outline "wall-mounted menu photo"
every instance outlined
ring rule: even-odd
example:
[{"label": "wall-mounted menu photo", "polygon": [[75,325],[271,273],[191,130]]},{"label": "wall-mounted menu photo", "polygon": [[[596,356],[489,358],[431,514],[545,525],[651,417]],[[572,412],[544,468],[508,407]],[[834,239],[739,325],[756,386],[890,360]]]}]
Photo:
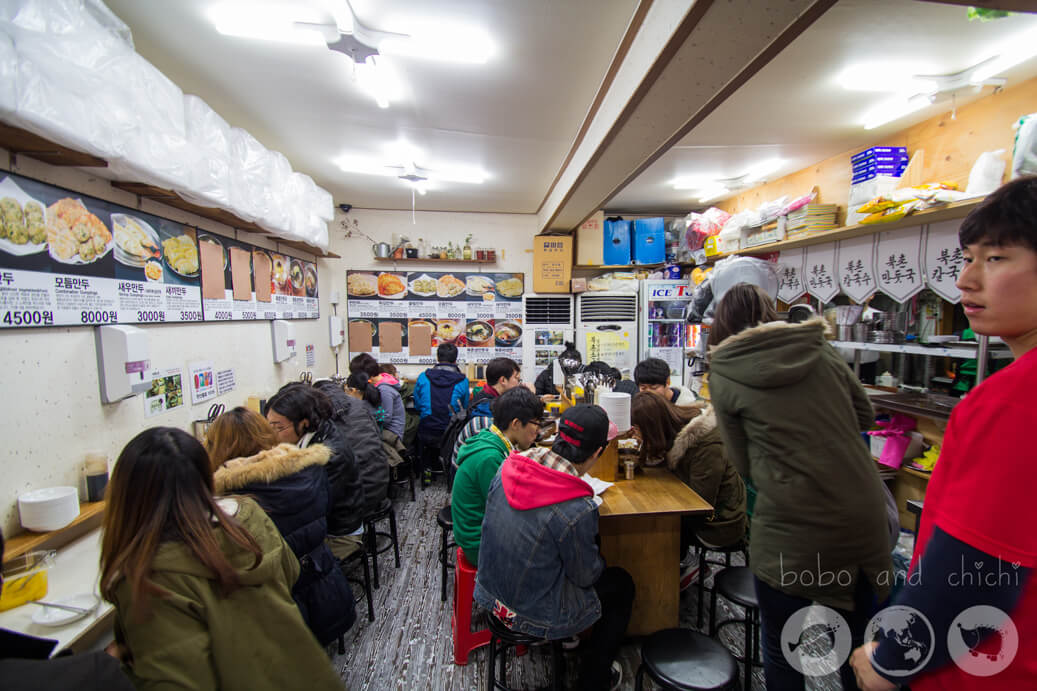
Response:
[{"label": "wall-mounted menu photo", "polygon": [[346,271],[349,348],[351,354],[366,352],[390,362],[408,362],[414,364],[434,363],[435,350],[440,344],[449,343],[459,347],[459,358],[467,362],[485,362],[497,356],[520,357],[522,333],[522,298],[525,276],[520,273],[489,274],[423,271],[408,272]]},{"label": "wall-mounted menu photo", "polygon": [[118,323],[153,323],[235,319],[310,318],[319,316],[316,265],[286,256],[282,260],[290,273],[292,261],[297,264],[300,304],[287,306],[283,312],[264,310],[257,315],[252,259],[253,252],[266,252],[244,243],[20,175],[0,172],[0,328]]}]

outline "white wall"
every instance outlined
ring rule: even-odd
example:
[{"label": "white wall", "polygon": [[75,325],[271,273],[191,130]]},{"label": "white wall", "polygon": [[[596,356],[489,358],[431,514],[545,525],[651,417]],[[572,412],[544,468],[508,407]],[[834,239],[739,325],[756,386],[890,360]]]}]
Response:
[{"label": "white wall", "polygon": [[[537,223],[535,214],[501,214],[438,212],[416,212],[413,224],[411,213],[407,211],[353,209],[347,214],[338,213],[335,222],[329,227],[332,251],[343,258],[328,262],[337,266],[336,285],[345,297],[345,270],[352,269],[393,270],[393,263],[374,261],[370,240],[359,236],[345,238],[344,222],[352,230],[354,218],[360,231],[376,241],[389,242],[393,233],[406,235],[416,247],[418,238],[423,238],[430,245],[462,244],[470,232],[473,246],[492,247],[497,250],[498,263],[478,265],[442,262],[399,262],[396,266],[401,271],[448,271],[521,272],[525,274],[525,290],[532,291],[532,238],[536,233]],[[398,368],[403,376],[416,377],[425,367],[414,365]],[[347,353],[343,351],[340,364],[342,371],[348,370]]]},{"label": "white wall", "polygon": [[[148,419],[139,396],[106,406],[100,402],[93,328],[88,326],[0,330],[0,351],[5,359],[0,367],[0,418],[4,441],[0,455],[0,523],[6,536],[19,532],[16,497],[29,489],[66,484],[78,485],[82,460],[87,451],[104,451],[113,462],[122,448],[137,432],[154,425],[176,426],[190,431],[191,421],[203,417],[212,401],[193,407],[185,389],[185,407]],[[334,289],[345,299],[345,270],[355,268],[383,269],[391,265],[375,262],[367,239],[345,237],[339,220],[357,218],[360,230],[376,240],[388,242],[393,232],[408,234],[415,242],[419,236],[434,244],[459,243],[471,232],[474,244],[496,247],[499,259],[497,265],[483,265],[486,271],[524,272],[529,290],[535,215],[418,212],[416,225],[412,225],[410,212],[354,210],[331,225],[331,250],[342,259],[318,259],[321,319],[294,321],[299,355],[286,363],[273,364],[269,322],[143,325],[149,336],[153,367],[186,367],[192,361],[212,360],[217,368],[235,368],[237,388],[215,401],[230,407],[242,404],[251,393],[266,398],[286,382],[296,379],[304,368],[304,345],[315,344],[317,377],[334,374],[337,361],[328,341],[327,315],[331,314],[330,295]],[[52,167],[21,156],[13,159],[0,148],[0,168],[131,207],[138,207],[135,196],[112,188],[105,179],[84,170]],[[233,228],[145,200],[139,209],[227,236],[235,236]],[[400,264],[401,269],[447,270],[468,268],[462,264]],[[237,238],[274,249],[272,238],[237,232]],[[343,374],[348,370],[347,353],[343,352],[338,364]],[[338,306],[338,314],[345,316],[345,302]],[[415,377],[421,367],[403,373]]]},{"label": "white wall", "polygon": [[[0,353],[4,353],[0,373],[0,427],[4,437],[0,457],[0,523],[6,536],[20,531],[16,499],[21,492],[42,487],[78,483],[83,454],[92,450],[104,451],[113,462],[127,441],[144,428],[157,425],[177,426],[189,431],[191,420],[203,417],[212,401],[193,407],[185,388],[185,406],[162,415],[146,419],[140,395],[108,406],[100,403],[93,326],[8,329],[0,331]],[[305,344],[314,344],[316,356],[315,376],[326,376],[335,372],[335,361],[328,342],[329,286],[336,281],[344,294],[344,277],[324,259],[318,260],[321,320],[294,320],[299,356],[279,365],[273,362],[269,322],[141,325],[148,333],[153,367],[184,367],[197,360],[212,360],[218,369],[232,367],[236,372],[237,387],[216,400],[230,407],[242,404],[251,393],[266,398],[288,381],[297,379],[305,364]],[[131,207],[137,207],[136,196],[111,188],[107,181],[83,170],[52,167],[21,156],[14,160],[0,148],[0,168]],[[141,210],[227,236],[235,235],[232,228],[175,209],[145,201]],[[274,249],[273,239],[239,232],[238,238]]]}]

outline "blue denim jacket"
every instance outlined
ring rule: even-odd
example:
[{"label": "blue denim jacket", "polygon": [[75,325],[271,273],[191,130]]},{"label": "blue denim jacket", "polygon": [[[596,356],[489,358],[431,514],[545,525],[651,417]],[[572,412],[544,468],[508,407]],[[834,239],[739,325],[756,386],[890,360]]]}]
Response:
[{"label": "blue denim jacket", "polygon": [[[606,566],[597,548],[598,510],[588,486],[576,478],[541,466],[539,471],[521,473],[517,481],[521,488],[508,497],[508,474],[515,478],[516,464],[537,465],[528,458],[513,451],[490,485],[482,531],[477,578],[474,599],[517,632],[551,640],[566,638],[586,629],[601,617],[601,606],[593,586]],[[554,503],[533,504],[571,494],[574,481],[588,488],[585,494]],[[542,456],[548,449],[534,449],[526,454]],[[547,499],[530,502],[529,497],[543,497]]]}]

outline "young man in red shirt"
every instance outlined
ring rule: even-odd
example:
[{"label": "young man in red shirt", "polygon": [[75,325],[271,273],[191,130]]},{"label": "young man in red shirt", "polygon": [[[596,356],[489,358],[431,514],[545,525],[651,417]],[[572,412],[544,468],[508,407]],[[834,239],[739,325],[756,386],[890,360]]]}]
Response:
[{"label": "young man in red shirt", "polygon": [[966,262],[957,282],[963,308],[974,332],[1002,338],[1012,351],[1016,361],[988,379],[956,405],[945,433],[941,455],[929,483],[909,579],[894,604],[916,609],[931,623],[932,647],[914,647],[921,657],[905,656],[903,629],[880,630],[878,639],[856,649],[851,659],[860,686],[867,691],[884,691],[908,683],[913,691],[994,689],[1008,691],[1037,688],[1037,581],[1031,575],[1037,564],[1037,503],[1032,495],[1037,479],[1034,431],[1037,427],[1037,178],[1029,177],[1007,183],[969,214],[958,231]]}]

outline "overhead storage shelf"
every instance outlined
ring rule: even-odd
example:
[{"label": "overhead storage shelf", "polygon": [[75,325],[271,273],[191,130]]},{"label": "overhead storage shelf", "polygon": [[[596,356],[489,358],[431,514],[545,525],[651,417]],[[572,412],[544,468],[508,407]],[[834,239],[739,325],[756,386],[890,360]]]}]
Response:
[{"label": "overhead storage shelf", "polygon": [[[223,209],[201,206],[188,202],[173,191],[146,184],[113,180],[110,185],[116,188],[153,201],[177,208],[240,230],[268,236],[279,245],[309,254],[330,258],[340,258],[338,254],[315,247],[303,242],[283,239],[254,223],[246,221]],[[51,165],[74,167],[107,167],[107,162],[99,158],[61,146],[27,131],[0,122],[0,146],[13,154],[27,156]]]},{"label": "overhead storage shelf", "polygon": [[765,244],[707,258],[708,261],[715,261],[729,256],[740,255],[756,255],[849,239],[878,233],[965,217],[971,211],[983,202],[983,198],[961,201],[906,216],[900,220],[884,223],[860,224],[833,229],[809,236]]}]

